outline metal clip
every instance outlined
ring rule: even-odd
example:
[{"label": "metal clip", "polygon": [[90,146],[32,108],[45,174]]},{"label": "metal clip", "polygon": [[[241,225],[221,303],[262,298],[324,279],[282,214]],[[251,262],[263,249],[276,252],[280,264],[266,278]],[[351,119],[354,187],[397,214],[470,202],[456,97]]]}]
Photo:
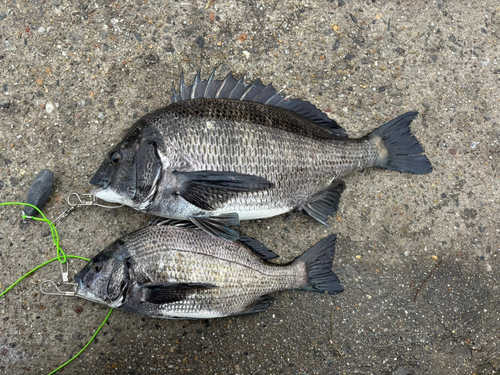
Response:
[{"label": "metal clip", "polygon": [[63,263],[59,262],[61,270],[63,284],[68,284],[69,265],[67,261],[65,262],[66,266],[66,273],[63,269]]},{"label": "metal clip", "polygon": [[[65,283],[62,285],[66,285],[73,286],[73,291],[61,291],[58,287],[56,283],[51,280],[45,280],[40,286],[40,292],[46,295],[67,296],[74,296],[76,295],[76,291],[78,284],[74,283]],[[57,292],[48,292],[44,290],[44,285],[48,283],[51,287],[55,288]]]},{"label": "metal clip", "polygon": [[[91,194],[82,194],[82,196],[90,197],[89,198],[90,200],[83,201],[79,194],[77,193],[71,193],[70,195],[69,193],[67,200],[68,204],[72,207],[89,206],[96,206],[104,208],[118,208],[123,206],[123,204],[116,206],[111,206],[105,205],[98,203],[97,199],[99,199],[97,197]],[[76,202],[73,203],[71,197],[75,195]]]},{"label": "metal clip", "polygon": [[[87,196],[91,199],[87,201],[83,201],[78,193],[72,193],[68,195],[67,200],[68,204],[72,207],[76,207],[93,205],[94,201],[95,201],[95,197],[90,194],[82,194],[82,196]],[[73,204],[71,197],[72,198],[74,196],[76,200]]]},{"label": "metal clip", "polygon": [[[101,204],[97,202],[97,198],[91,194],[82,194],[82,196],[87,196],[91,199],[83,201],[78,193],[70,193],[67,198],[67,202],[71,207],[67,209],[52,222],[56,228],[58,223],[62,219],[66,217],[74,210],[78,207],[85,206],[96,206],[104,208],[118,208],[123,206],[123,204],[118,206],[110,206]],[[73,195],[75,198],[71,199]]]},{"label": "metal clip", "polygon": [[75,206],[71,206],[71,207],[67,209],[52,222],[52,223],[56,228],[58,223],[61,219],[62,219],[66,217],[76,208]]},{"label": "metal clip", "polygon": [[[72,296],[75,296],[78,284],[69,282],[68,273],[69,275],[69,264],[66,260],[66,271],[63,267],[63,263],[59,263],[61,271],[62,282],[63,283],[59,285],[72,286],[74,291],[64,291],[60,290],[56,283],[51,280],[47,280],[43,281],[40,287],[41,292],[46,295]],[[57,292],[48,292],[43,288],[47,284],[56,289]]]}]

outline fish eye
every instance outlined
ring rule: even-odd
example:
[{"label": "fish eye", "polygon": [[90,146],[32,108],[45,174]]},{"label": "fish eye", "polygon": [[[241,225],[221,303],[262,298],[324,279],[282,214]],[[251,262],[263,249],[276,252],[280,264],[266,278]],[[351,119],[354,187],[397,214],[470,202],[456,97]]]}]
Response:
[{"label": "fish eye", "polygon": [[116,164],[120,162],[122,158],[122,154],[121,150],[119,150],[114,152],[110,155],[109,159],[111,163],[112,164]]},{"label": "fish eye", "polygon": [[99,273],[102,269],[102,262],[97,262],[99,263],[94,263],[91,268],[94,273]]}]

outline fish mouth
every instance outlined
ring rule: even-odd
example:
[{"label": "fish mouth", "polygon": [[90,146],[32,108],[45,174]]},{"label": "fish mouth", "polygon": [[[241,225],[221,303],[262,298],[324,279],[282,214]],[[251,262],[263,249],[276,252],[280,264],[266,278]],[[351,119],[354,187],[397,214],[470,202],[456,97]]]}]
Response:
[{"label": "fish mouth", "polygon": [[83,281],[79,275],[80,274],[76,274],[73,278],[74,281],[77,285],[76,296],[80,297],[85,299],[92,300],[89,295],[88,289],[86,287],[83,282]]},{"label": "fish mouth", "polygon": [[90,179],[90,184],[101,187],[101,188],[105,189],[109,186],[110,182],[110,180],[108,179],[99,177],[97,173],[92,177],[91,181]]},{"label": "fish mouth", "polygon": [[75,294],[76,296],[89,301],[102,304],[106,302],[96,297],[90,290],[90,289],[84,286],[82,281],[75,275],[74,279],[76,283],[77,282],[78,286]]},{"label": "fish mouth", "polygon": [[74,281],[77,285],[76,296],[85,299],[95,302],[99,302],[91,295],[86,287],[83,283],[83,281],[79,275],[80,274],[76,274],[73,278]]},{"label": "fish mouth", "polygon": [[97,303],[106,304],[104,301],[96,297],[87,289],[79,289],[79,287],[75,294],[76,296],[89,301]]},{"label": "fish mouth", "polygon": [[124,204],[124,198],[115,191],[112,189],[108,187],[102,187],[100,188],[94,189],[91,191],[91,195],[95,196],[95,197],[110,203],[115,203]]},{"label": "fish mouth", "polygon": [[92,189],[91,191],[91,195],[96,196],[101,192],[105,190],[107,188],[101,187],[100,187],[98,188]]}]

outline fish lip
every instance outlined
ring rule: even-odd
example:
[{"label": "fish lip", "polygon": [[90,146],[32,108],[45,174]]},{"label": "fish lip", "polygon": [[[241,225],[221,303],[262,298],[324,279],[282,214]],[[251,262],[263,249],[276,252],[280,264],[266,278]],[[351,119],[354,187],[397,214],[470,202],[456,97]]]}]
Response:
[{"label": "fish lip", "polygon": [[91,191],[91,195],[96,196],[101,192],[107,189],[103,187],[99,187],[101,188],[92,189]]},{"label": "fish lip", "polygon": [[112,203],[125,204],[130,205],[130,203],[125,203],[126,199],[122,197],[122,196],[118,194],[110,187],[105,188],[101,187],[102,188],[96,188],[91,191],[91,195],[97,198],[107,202]]},{"label": "fish lip", "polygon": [[76,296],[89,301],[96,303],[104,303],[106,302],[102,301],[95,297],[91,294],[90,293],[87,288],[83,289],[78,289],[76,292]]},{"label": "fish lip", "polygon": [[93,176],[90,181],[90,184],[97,186],[98,186],[104,189],[108,187],[110,183],[111,182],[107,179],[99,178],[96,173],[96,175]]},{"label": "fish lip", "polygon": [[88,294],[87,289],[83,283],[83,281],[79,275],[80,274],[76,274],[73,278],[74,281],[77,285],[75,295],[81,298],[95,302],[92,298],[89,298]]}]

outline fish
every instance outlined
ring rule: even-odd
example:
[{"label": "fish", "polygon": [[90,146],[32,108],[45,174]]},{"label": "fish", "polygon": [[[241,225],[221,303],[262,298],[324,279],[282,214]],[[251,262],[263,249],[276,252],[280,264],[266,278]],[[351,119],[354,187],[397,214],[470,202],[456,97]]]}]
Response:
[{"label": "fish", "polygon": [[375,167],[416,174],[426,174],[432,172],[432,166],[419,142],[411,133],[410,124],[418,112],[409,112],[399,116],[361,138],[348,138],[345,130],[311,103],[297,99],[289,100],[276,91],[271,84],[265,86],[259,79],[252,84],[246,84],[243,77],[238,80],[230,73],[222,80],[214,79],[215,69],[207,80],[201,80],[199,70],[192,85],[187,86],[182,75],[178,94],[173,87],[170,105],[146,114],[129,128],[122,140],[111,149],[89,182],[99,187],[91,191],[93,195],[105,201],[123,204],[152,215],[179,220],[189,220],[208,233],[232,241],[238,239],[239,233],[230,227],[239,225],[241,220],[261,219],[278,215],[297,209],[305,212],[319,223],[328,226],[328,217],[336,212],[345,183],[339,178],[350,172]]},{"label": "fish", "polygon": [[243,236],[233,242],[209,235],[192,224],[193,228],[160,224],[143,228],[118,239],[90,260],[81,271],[74,276],[76,286],[76,296],[128,312],[154,318],[179,319],[203,319],[262,312],[274,301],[270,293],[291,289],[299,289],[333,295],[341,293],[343,288],[337,276],[331,269],[335,250],[336,234],[329,235],[292,262],[282,265],[269,262],[278,256],[254,238]]}]

